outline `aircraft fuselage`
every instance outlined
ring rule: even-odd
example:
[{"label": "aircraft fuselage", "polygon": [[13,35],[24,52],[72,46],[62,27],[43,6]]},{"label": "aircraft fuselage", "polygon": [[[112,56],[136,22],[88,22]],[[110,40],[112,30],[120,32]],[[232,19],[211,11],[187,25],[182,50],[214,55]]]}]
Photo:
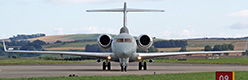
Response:
[{"label": "aircraft fuselage", "polygon": [[113,39],[111,47],[113,51],[113,54],[111,55],[112,59],[111,60],[115,61],[119,61],[121,57],[121,59],[125,58],[123,59],[129,58],[129,61],[136,61],[138,56],[136,53],[137,45],[135,38],[129,34],[125,33],[122,33],[118,35]]}]

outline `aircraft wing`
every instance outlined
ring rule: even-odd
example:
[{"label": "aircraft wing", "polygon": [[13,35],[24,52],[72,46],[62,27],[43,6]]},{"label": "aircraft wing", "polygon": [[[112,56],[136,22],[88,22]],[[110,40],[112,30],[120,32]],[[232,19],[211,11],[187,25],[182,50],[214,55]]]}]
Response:
[{"label": "aircraft wing", "polygon": [[144,59],[156,57],[172,56],[176,55],[180,55],[193,54],[200,54],[215,53],[237,53],[244,52],[247,50],[243,50],[239,51],[203,51],[189,52],[169,52],[155,53],[137,53],[138,55]]},{"label": "aircraft wing", "polygon": [[237,53],[246,52],[248,41],[248,39],[245,44],[245,46],[244,50],[241,50],[237,51],[239,50],[233,51],[201,51],[187,52],[168,52],[154,53],[137,53],[138,55],[144,59],[152,58],[157,57],[171,56],[178,55],[194,54],[200,54],[215,53]]},{"label": "aircraft wing", "polygon": [[108,57],[108,55],[109,57],[111,53],[103,53],[89,52],[70,52],[56,51],[35,51],[21,50],[7,50],[5,44],[5,43],[3,40],[4,51],[7,52],[22,53],[33,53],[48,54],[61,54],[70,55],[83,56],[94,57],[99,58],[103,58],[104,59]]}]

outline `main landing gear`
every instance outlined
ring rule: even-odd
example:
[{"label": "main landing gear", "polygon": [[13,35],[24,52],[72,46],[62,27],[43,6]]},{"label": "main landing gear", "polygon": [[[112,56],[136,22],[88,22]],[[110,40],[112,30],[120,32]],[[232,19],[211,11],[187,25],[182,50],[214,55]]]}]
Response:
[{"label": "main landing gear", "polygon": [[106,68],[109,70],[111,70],[111,62],[105,62],[104,60],[103,64],[102,68],[103,66],[103,70],[106,70]]},{"label": "main landing gear", "polygon": [[144,70],[147,70],[147,63],[145,62],[139,62],[139,67],[138,65],[139,70],[142,70],[142,66]]}]

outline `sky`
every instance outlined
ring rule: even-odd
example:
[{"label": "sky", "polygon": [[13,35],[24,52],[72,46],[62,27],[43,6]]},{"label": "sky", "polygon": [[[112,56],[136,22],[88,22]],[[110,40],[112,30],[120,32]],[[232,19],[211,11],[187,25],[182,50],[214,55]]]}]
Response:
[{"label": "sky", "polygon": [[19,34],[28,34],[43,33],[47,35],[57,35],[80,34],[104,33],[111,34],[119,34],[119,31],[122,26],[123,22],[123,13],[87,13],[86,10],[93,9],[105,9],[122,8],[124,2],[127,2],[127,7],[130,8],[153,9],[161,9],[166,11],[164,12],[138,12],[128,13],[127,18],[127,26],[131,35],[138,36],[142,34],[146,34],[156,38],[171,39],[185,39],[192,38],[215,37],[222,37],[226,38],[231,37],[244,37],[248,36],[248,5],[247,7],[248,0],[0,0],[0,39],[7,38]]}]

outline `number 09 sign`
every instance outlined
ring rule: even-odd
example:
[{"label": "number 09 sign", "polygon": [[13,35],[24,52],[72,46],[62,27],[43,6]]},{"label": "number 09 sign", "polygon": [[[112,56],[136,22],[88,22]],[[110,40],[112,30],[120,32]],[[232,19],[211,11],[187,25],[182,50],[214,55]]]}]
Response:
[{"label": "number 09 sign", "polygon": [[235,73],[233,72],[216,72],[216,80],[235,80],[235,77],[234,79]]}]

